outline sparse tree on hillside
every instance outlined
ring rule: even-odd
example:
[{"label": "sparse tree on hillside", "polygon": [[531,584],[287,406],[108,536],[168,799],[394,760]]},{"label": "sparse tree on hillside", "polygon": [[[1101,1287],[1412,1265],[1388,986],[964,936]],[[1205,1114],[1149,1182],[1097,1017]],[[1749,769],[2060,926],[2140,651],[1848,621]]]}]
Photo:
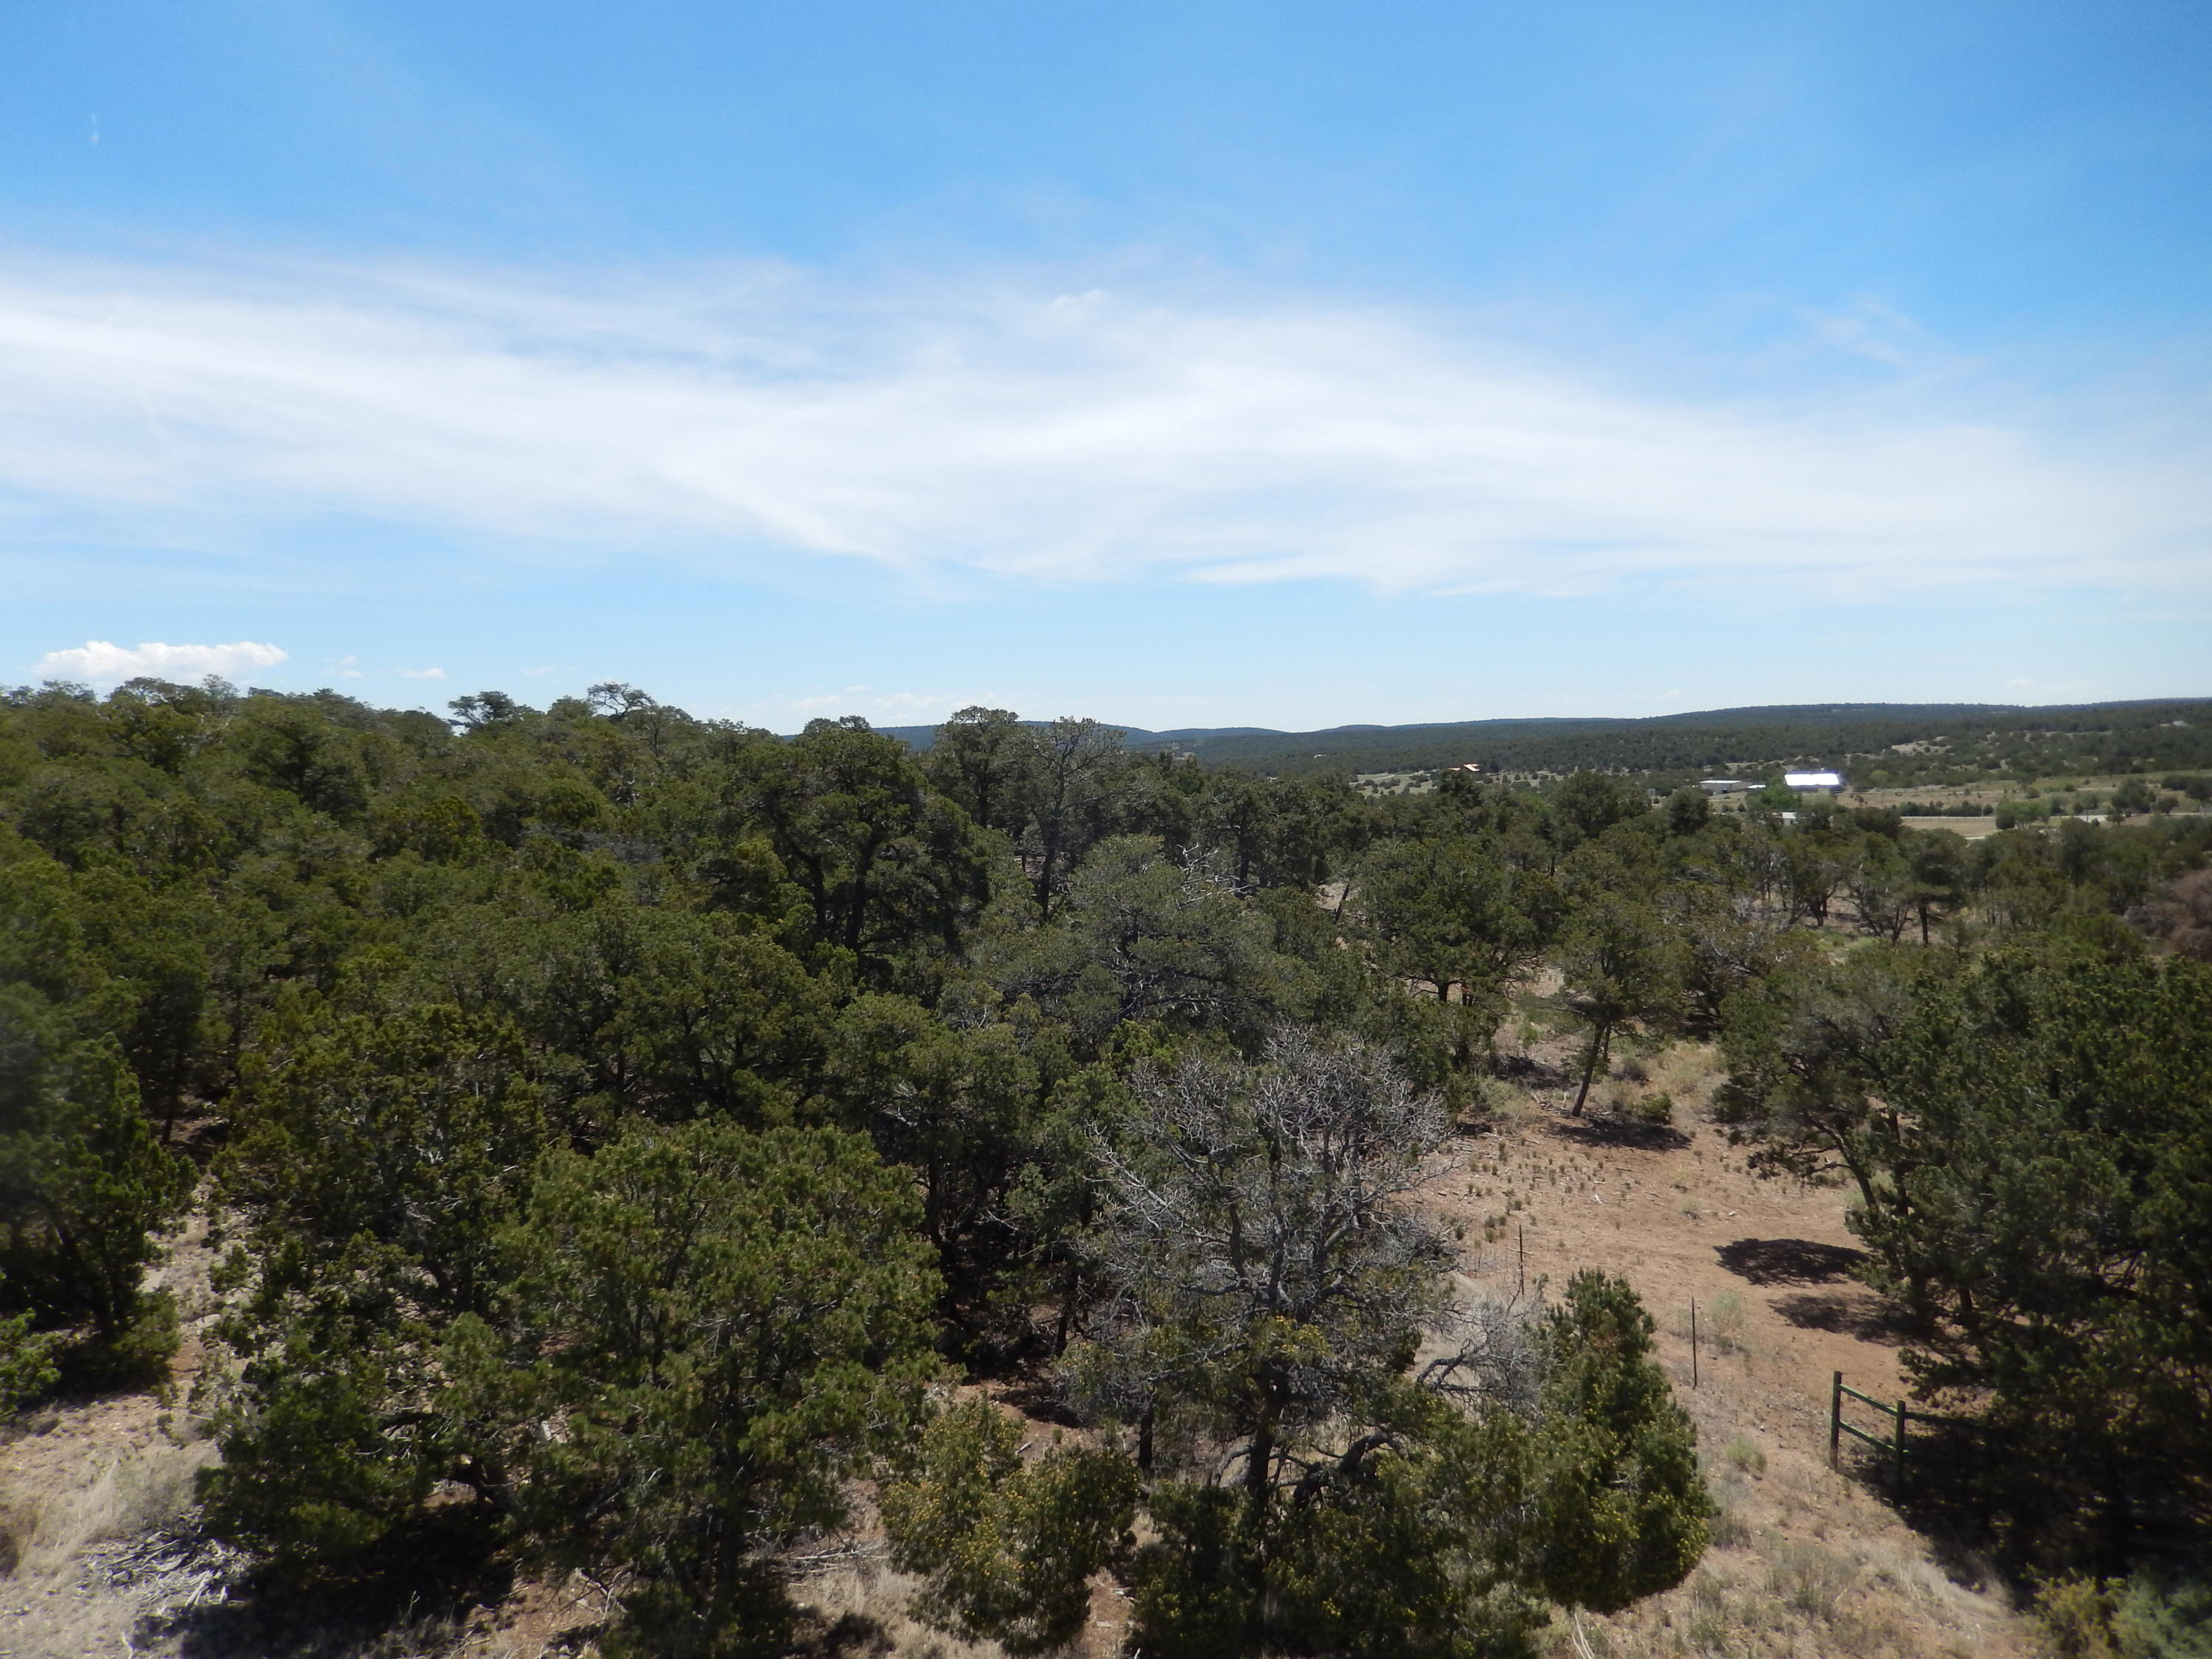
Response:
[{"label": "sparse tree on hillside", "polygon": [[1474,836],[1436,837],[1386,842],[1369,856],[1357,882],[1357,908],[1377,945],[1378,965],[1388,974],[1422,981],[1444,1001],[1458,988],[1468,1002],[1492,1008],[1506,981],[1540,957],[1557,926],[1559,899],[1548,876],[1516,868]]},{"label": "sparse tree on hillside", "polygon": [[1875,1253],[1875,1279],[1924,1322],[1906,1359],[1920,1386],[1979,1402],[2012,1455],[1993,1462],[1984,1478],[2049,1550],[2076,1545],[2118,1557],[2141,1524],[2212,1526],[2212,969],[2180,957],[2154,963],[2113,949],[2109,937],[1989,957],[1969,971],[1922,981],[1912,1006],[1876,1055],[1881,1109],[1869,1121],[1882,1183],[1894,1197],[1852,1220]]},{"label": "sparse tree on hillside", "polygon": [[30,1316],[15,1346],[18,1353],[55,1352],[55,1345],[34,1341],[33,1330],[88,1338],[76,1356],[80,1370],[135,1375],[167,1357],[175,1345],[173,1311],[167,1297],[143,1289],[143,1269],[158,1254],[155,1238],[179,1215],[194,1184],[191,1166],[160,1146],[141,1111],[137,1084],[112,1038],[73,1036],[64,1015],[29,986],[0,984],[0,1317]]},{"label": "sparse tree on hillside", "polygon": [[1703,1553],[1713,1506],[1698,1471],[1694,1429],[1653,1357],[1654,1322],[1626,1282],[1585,1269],[1571,1279],[1563,1304],[1547,1312],[1543,1328],[1546,1368],[1536,1478],[1530,1483],[1531,1512],[1523,1541],[1528,1575],[1546,1595],[1563,1604],[1611,1613],[1681,1582]]},{"label": "sparse tree on hillside", "polygon": [[1589,1027],[1581,1078],[1572,1112],[1578,1116],[1583,1110],[1593,1080],[1607,1060],[1614,1037],[1629,1024],[1665,1019],[1679,1000],[1683,966],[1680,940],[1654,909],[1637,897],[1607,891],[1584,902],[1569,920],[1561,941],[1560,961],[1568,1006]]}]

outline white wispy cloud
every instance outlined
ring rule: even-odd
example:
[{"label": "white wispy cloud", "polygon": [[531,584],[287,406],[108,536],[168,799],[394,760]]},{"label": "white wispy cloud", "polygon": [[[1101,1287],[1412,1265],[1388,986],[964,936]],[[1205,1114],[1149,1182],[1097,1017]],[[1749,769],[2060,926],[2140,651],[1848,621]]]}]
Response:
[{"label": "white wispy cloud", "polygon": [[52,651],[32,665],[30,672],[39,678],[111,686],[140,676],[172,679],[178,676],[234,675],[251,668],[276,666],[288,660],[288,653],[275,645],[245,641],[210,645],[143,642],[132,648],[102,641],[89,641],[84,646]]},{"label": "white wispy cloud", "polygon": [[757,560],[836,555],[913,575],[1110,580],[1151,571],[1222,583],[1346,576],[1387,588],[1573,592],[1634,580],[1906,587],[1957,581],[2203,586],[2212,566],[2212,462],[2202,416],[2145,410],[2138,429],[2100,408],[2068,430],[1895,378],[1881,391],[1742,398],[1626,386],[1590,365],[1535,359],[1462,319],[1337,304],[1037,295],[1000,285],[858,293],[785,272],[728,270],[558,287],[457,272],[295,267],[17,264],[0,283],[0,501],[44,534],[78,532],[228,546],[273,543],[287,527],[336,514],[518,545]]},{"label": "white wispy cloud", "polygon": [[401,669],[396,671],[401,678],[432,681],[444,680],[447,677],[447,672],[443,667],[434,666],[418,670]]}]

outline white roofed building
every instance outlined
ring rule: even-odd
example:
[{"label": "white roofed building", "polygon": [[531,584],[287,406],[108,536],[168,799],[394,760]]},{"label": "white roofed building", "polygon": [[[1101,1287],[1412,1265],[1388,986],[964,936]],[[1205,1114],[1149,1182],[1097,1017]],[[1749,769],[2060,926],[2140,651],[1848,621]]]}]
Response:
[{"label": "white roofed building", "polygon": [[1832,771],[1785,772],[1783,781],[1785,787],[1795,791],[1826,790],[1833,793],[1839,792],[1846,786],[1841,774]]}]

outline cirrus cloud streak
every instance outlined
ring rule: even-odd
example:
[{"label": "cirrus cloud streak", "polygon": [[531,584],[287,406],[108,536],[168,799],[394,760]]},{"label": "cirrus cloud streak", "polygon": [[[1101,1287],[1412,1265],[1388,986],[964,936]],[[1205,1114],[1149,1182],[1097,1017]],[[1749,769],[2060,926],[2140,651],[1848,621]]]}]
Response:
[{"label": "cirrus cloud streak", "polygon": [[724,557],[738,571],[799,556],[846,557],[922,580],[963,576],[1059,582],[1166,574],[1221,583],[1346,577],[1383,589],[1575,592],[1649,580],[1809,587],[1981,583],[2201,589],[2212,570],[2212,476],[2202,429],[2146,411],[2142,431],[2043,428],[1896,383],[1882,392],[1735,398],[1626,386],[1591,366],[1538,359],[1453,318],[1344,305],[1039,295],[1005,287],[855,293],[786,272],[732,270],[568,285],[419,270],[23,264],[0,282],[0,501],[40,534],[267,549],[319,516],[337,514],[515,548]]}]

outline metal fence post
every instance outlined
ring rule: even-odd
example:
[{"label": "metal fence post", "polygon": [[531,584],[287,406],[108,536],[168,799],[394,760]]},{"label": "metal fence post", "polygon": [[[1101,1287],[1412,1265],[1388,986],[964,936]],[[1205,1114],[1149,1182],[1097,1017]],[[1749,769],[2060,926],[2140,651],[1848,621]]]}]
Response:
[{"label": "metal fence post", "polygon": [[1901,1499],[1905,1487],[1906,1452],[1905,1443],[1907,1411],[1905,1400],[1900,1395],[1895,1406],[1895,1445],[1894,1484],[1896,1495]]},{"label": "metal fence post", "polygon": [[1830,1454],[1832,1468],[1838,1466],[1841,1429],[1841,1405],[1843,1395],[1843,1371],[1838,1370],[1834,1373],[1832,1397],[1830,1434]]}]

